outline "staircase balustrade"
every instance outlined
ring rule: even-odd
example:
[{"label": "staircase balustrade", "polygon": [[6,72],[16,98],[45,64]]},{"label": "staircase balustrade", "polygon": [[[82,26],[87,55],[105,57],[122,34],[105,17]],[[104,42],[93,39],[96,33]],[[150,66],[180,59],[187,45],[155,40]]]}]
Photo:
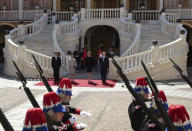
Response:
[{"label": "staircase balustrade", "polygon": [[151,11],[145,10],[147,11],[143,10],[141,11],[132,11],[132,14],[133,20],[150,21],[157,22],[158,21],[160,16],[160,12],[158,11]]},{"label": "staircase balustrade", "polygon": [[0,11],[0,20],[12,20],[10,21],[14,20],[18,20],[19,18],[19,12],[17,11]]},{"label": "staircase balustrade", "polygon": [[[175,58],[180,56],[184,54],[185,53],[187,53],[188,47],[185,41],[186,39],[186,37],[183,37],[182,35],[182,37],[172,42],[165,45],[159,47],[157,46],[152,47],[151,50],[150,50],[132,55],[129,56],[116,58],[116,60],[125,73],[132,72],[130,71],[135,71],[142,68],[141,61],[142,60],[146,65],[147,66],[152,66],[157,65],[161,63],[165,62],[169,60],[169,58]],[[111,60],[110,59],[111,64],[110,65],[110,71],[114,71],[115,68],[114,67]]]},{"label": "staircase balustrade", "polygon": [[73,17],[74,12],[67,12],[61,11],[57,11],[56,14],[56,19],[62,21],[71,21],[72,15]]},{"label": "staircase balustrade", "polygon": [[[4,11],[0,11],[0,20],[8,21],[12,21],[19,20],[19,11],[15,10],[16,11],[12,11],[2,10]],[[23,14],[22,18],[23,16],[23,20],[32,20],[32,22],[37,15],[39,17],[42,16],[43,12],[43,10],[37,10],[39,11],[35,10],[24,10],[22,16]]]},{"label": "staircase balustrade", "polygon": [[121,19],[122,23],[122,31],[123,33],[127,33],[133,35],[134,37],[133,41],[129,47],[121,56],[122,57],[132,55],[138,52],[140,45],[141,28],[141,25],[139,24],[137,24],[130,22],[125,21],[125,19]]},{"label": "staircase balustrade", "polygon": [[181,19],[192,19],[192,9],[167,9],[166,12],[167,13],[177,14],[180,20]]},{"label": "staircase balustrade", "polygon": [[125,14],[125,13],[124,9],[119,8],[116,8],[112,9],[82,9],[81,12],[81,19],[118,19],[124,16]]},{"label": "staircase balustrade", "polygon": [[[183,25],[179,23],[175,23],[177,16],[176,18],[174,13],[172,17],[174,20],[172,20],[168,19],[171,17],[171,13],[168,13],[168,16],[167,13],[162,13],[161,16],[161,29],[164,34],[165,32],[165,34],[170,36],[176,39],[179,37],[180,33],[181,30],[185,30],[185,36],[187,31],[181,26]],[[173,21],[173,23],[171,22]]]},{"label": "staircase balustrade", "polygon": [[187,52],[188,49],[187,44],[185,44],[186,37],[182,38],[182,37],[166,45],[160,47],[159,54],[160,57],[159,60],[161,62],[168,60],[170,58],[178,57],[179,56],[186,52]]},{"label": "staircase balustrade", "polygon": [[23,20],[32,20],[36,17],[41,17],[43,14],[43,10],[24,10],[23,13]]},{"label": "staircase balustrade", "polygon": [[39,20],[33,23],[25,25],[18,25],[18,27],[10,31],[11,39],[13,40],[17,40],[22,39],[27,36],[36,34],[40,32],[41,32],[42,28],[43,30],[44,28],[47,24],[47,14],[44,14]]},{"label": "staircase balustrade", "polygon": [[[20,45],[16,44],[16,41],[20,40],[20,39],[25,37],[29,35],[33,35],[39,33],[47,24],[47,14],[44,14],[39,20],[33,23],[25,25],[19,25],[18,28],[16,28],[10,31],[10,34],[5,36],[6,44],[5,51],[6,57],[10,58],[12,58],[6,61],[11,61],[14,60],[17,62],[22,63],[25,67],[30,67],[35,68],[35,66],[32,58],[32,54],[36,57],[39,63],[42,67],[47,73],[51,73],[52,72],[51,61],[51,57],[38,53],[28,49],[26,49],[25,45]],[[5,73],[7,69],[8,70],[10,70],[5,68]],[[8,62],[4,62],[6,63]],[[7,67],[6,65],[5,67]]]}]

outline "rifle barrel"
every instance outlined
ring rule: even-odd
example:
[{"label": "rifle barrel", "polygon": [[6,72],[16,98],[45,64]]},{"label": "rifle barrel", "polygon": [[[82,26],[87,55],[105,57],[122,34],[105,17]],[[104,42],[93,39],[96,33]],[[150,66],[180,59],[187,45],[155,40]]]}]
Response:
[{"label": "rifle barrel", "polygon": [[159,93],[158,89],[151,76],[148,70],[147,69],[147,68],[142,60],[141,63],[146,74],[151,83],[153,88],[155,91],[155,93],[156,91],[158,95]]},{"label": "rifle barrel", "polygon": [[158,126],[159,124],[159,126],[163,131],[164,129],[164,128],[160,122],[156,118],[152,116],[154,114],[150,111],[152,110],[149,110],[144,102],[145,101],[141,99],[131,86],[127,77],[126,77],[117,63],[113,58],[112,61],[113,59],[113,63],[117,70],[117,72],[121,78],[124,82],[127,88],[134,98],[143,108],[145,112],[153,122],[155,122]]},{"label": "rifle barrel", "polygon": [[3,112],[1,108],[0,109],[0,120],[1,124],[5,131],[14,131],[13,127],[11,125]]},{"label": "rifle barrel", "polygon": [[183,79],[183,80],[187,82],[190,87],[192,88],[192,83],[190,79],[185,75],[181,72],[183,72],[181,68],[170,58],[169,57],[170,61],[174,64],[173,66],[177,71]]},{"label": "rifle barrel", "polygon": [[176,131],[175,127],[174,127],[173,123],[170,118],[168,114],[163,106],[162,102],[160,102],[157,96],[159,91],[158,92],[154,90],[158,88],[157,87],[155,83],[151,77],[144,63],[141,61],[143,67],[145,71],[145,72],[150,80],[150,83],[148,79],[146,79],[147,82],[151,90],[154,95],[155,103],[160,113],[162,118],[163,118],[165,124],[168,129],[168,131]]}]

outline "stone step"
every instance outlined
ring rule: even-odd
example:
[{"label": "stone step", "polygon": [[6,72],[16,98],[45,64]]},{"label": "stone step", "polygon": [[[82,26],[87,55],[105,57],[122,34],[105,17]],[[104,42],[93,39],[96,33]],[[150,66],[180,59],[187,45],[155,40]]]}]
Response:
[{"label": "stone step", "polygon": [[157,40],[158,42],[158,46],[162,46],[163,45],[171,42],[175,40],[174,39],[169,37],[169,36],[166,35],[161,32],[161,25],[159,24],[151,24],[147,23],[149,24],[145,23],[147,24],[142,24],[141,27],[141,36],[140,47],[139,52],[142,52],[150,49],[153,44],[152,45],[153,40]]}]

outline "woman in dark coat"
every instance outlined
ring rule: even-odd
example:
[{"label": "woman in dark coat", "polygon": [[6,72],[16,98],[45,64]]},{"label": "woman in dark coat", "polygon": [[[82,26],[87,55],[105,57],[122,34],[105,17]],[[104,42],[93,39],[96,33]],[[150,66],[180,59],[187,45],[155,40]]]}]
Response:
[{"label": "woman in dark coat", "polygon": [[91,56],[91,51],[88,51],[86,59],[86,67],[87,71],[88,83],[91,83],[92,81],[91,82],[92,74],[93,60],[93,58]]}]

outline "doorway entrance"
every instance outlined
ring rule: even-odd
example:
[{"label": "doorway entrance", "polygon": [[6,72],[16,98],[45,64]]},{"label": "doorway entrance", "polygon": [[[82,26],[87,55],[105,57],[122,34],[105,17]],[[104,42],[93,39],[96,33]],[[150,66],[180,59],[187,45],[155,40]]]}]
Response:
[{"label": "doorway entrance", "polygon": [[110,52],[108,51],[114,52],[115,55],[119,55],[120,43],[119,35],[117,31],[117,30],[110,26],[102,25],[103,26],[98,25],[100,26],[95,26],[88,29],[85,36],[84,47],[88,48],[87,49],[92,52],[92,55],[97,61],[99,49],[101,49],[101,51]]}]

